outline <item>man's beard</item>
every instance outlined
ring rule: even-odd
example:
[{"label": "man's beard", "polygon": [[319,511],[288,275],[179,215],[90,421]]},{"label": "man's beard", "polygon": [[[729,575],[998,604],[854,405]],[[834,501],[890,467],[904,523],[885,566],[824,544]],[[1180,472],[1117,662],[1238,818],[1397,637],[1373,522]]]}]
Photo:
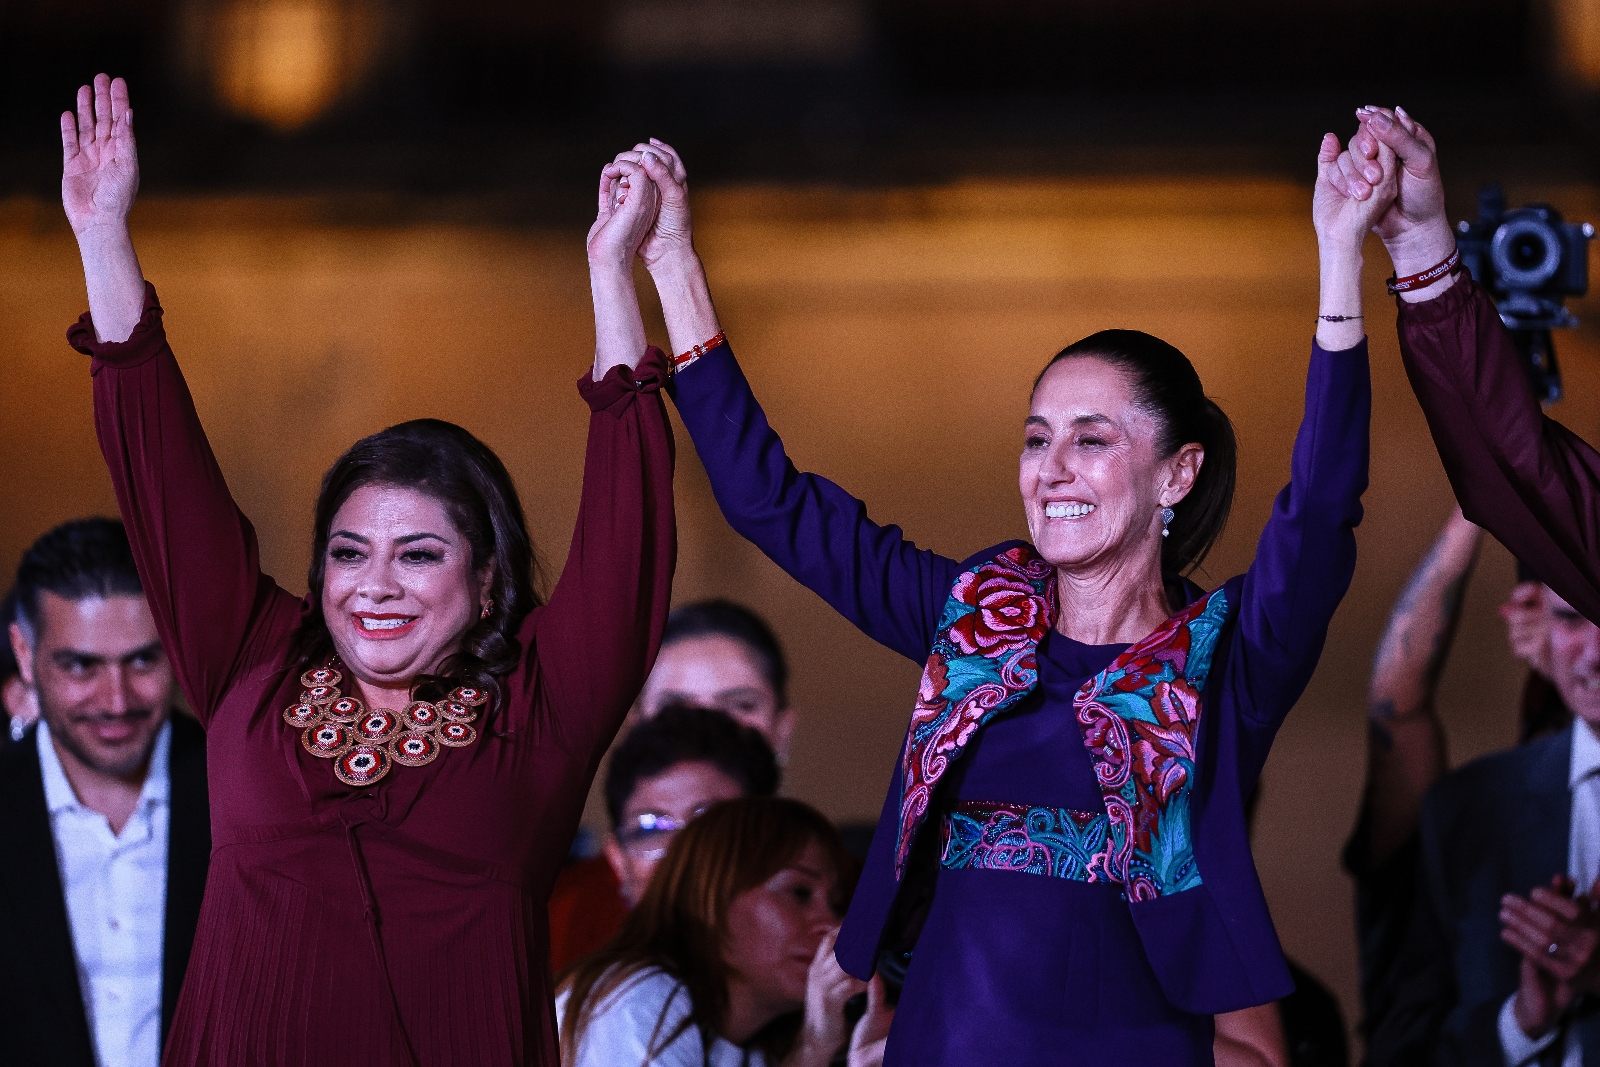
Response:
[{"label": "man's beard", "polygon": [[126,778],[146,767],[160,730],[152,731],[146,743],[139,748],[120,753],[111,761],[87,749],[70,729],[56,728],[56,724],[80,725],[102,721],[121,720],[144,722],[161,714],[160,708],[147,708],[137,709],[118,715],[95,713],[87,715],[59,714],[49,708],[43,693],[38,693],[41,718],[53,727],[50,732],[52,742],[59,745],[85,766],[100,774],[117,778]]}]

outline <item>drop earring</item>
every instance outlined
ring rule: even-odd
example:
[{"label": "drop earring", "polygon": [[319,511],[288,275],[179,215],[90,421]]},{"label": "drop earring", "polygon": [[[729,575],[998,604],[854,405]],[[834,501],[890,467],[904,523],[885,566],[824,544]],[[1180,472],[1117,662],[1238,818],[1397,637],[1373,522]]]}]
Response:
[{"label": "drop earring", "polygon": [[488,619],[493,609],[494,602],[491,597],[484,605],[481,611],[480,619]]},{"label": "drop earring", "polygon": [[1162,529],[1161,534],[1163,538],[1169,536],[1169,526],[1175,516],[1174,510],[1170,507],[1162,507],[1160,514],[1162,525]]}]

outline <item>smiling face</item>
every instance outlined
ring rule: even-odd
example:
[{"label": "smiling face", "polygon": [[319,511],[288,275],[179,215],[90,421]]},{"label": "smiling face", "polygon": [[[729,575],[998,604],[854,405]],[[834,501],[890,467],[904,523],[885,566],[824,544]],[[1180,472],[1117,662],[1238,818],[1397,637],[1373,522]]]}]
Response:
[{"label": "smiling face", "polygon": [[335,649],[359,680],[382,687],[403,687],[419,674],[433,671],[459,647],[462,636],[478,620],[489,595],[490,569],[474,572],[471,546],[439,500],[417,489],[373,484],[356,489],[339,508],[330,526],[322,590],[323,612]]},{"label": "smiling face", "polygon": [[1024,429],[1024,442],[1019,465],[1019,484],[1031,539],[1044,560],[1069,571],[1116,565],[1146,555],[1159,563],[1162,507],[1176,505],[1192,488],[1204,454],[1198,444],[1184,444],[1170,457],[1159,456],[1157,420],[1138,405],[1128,377],[1112,363],[1089,356],[1060,360],[1046,371],[1033,395]]},{"label": "smiling face", "polygon": [[723,957],[730,974],[730,986],[737,982],[754,1005],[773,1016],[804,1006],[808,971],[822,939],[839,921],[829,902],[836,876],[821,845],[813,840],[786,866],[762,884],[733,898],[726,913]]},{"label": "smiling face", "polygon": [[142,596],[115,595],[72,600],[47,591],[40,593],[38,627],[32,643],[20,623],[12,623],[10,635],[24,680],[35,689],[40,710],[59,753],[86,772],[127,781],[142,781],[157,734],[167,720],[175,694],[174,673],[161,645],[150,609]]},{"label": "smiling face", "polygon": [[1548,636],[1552,682],[1570,710],[1592,726],[1600,730],[1600,629],[1548,588],[1542,589],[1544,610],[1549,621]]}]

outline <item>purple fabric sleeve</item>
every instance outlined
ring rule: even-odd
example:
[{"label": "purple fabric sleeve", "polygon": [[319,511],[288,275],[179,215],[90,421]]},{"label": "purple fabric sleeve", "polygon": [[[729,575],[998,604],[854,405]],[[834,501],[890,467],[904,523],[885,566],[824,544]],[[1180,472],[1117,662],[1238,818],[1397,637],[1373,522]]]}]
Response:
[{"label": "purple fabric sleeve", "polygon": [[868,517],[865,505],[832,481],[796,469],[753,394],[729,347],[724,343],[675,376],[670,391],[709,476],[717,502],[731,526],[801,584],[809,588],[873,639],[919,664],[926,661],[943,604],[958,572],[958,562],[913,545],[897,526],[880,526]]},{"label": "purple fabric sleeve", "polygon": [[1317,666],[1329,624],[1353,578],[1357,549],[1354,531],[1364,515],[1361,498],[1368,481],[1371,390],[1367,345],[1365,339],[1350,349],[1330,353],[1313,344],[1307,377],[1305,411],[1291,454],[1291,481],[1277,496],[1242,585],[1237,632],[1231,646],[1223,680],[1226,703],[1248,733],[1266,730],[1256,760],[1246,759],[1245,768],[1257,771],[1273,734],[1303,692]]}]

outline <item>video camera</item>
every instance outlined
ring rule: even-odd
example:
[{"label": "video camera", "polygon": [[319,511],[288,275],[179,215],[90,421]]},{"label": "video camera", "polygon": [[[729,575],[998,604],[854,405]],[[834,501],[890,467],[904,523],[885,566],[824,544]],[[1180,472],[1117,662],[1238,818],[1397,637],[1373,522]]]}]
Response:
[{"label": "video camera", "polygon": [[1457,224],[1458,240],[1462,261],[1479,285],[1494,296],[1502,321],[1511,331],[1537,396],[1544,404],[1554,403],[1563,393],[1550,330],[1577,326],[1578,320],[1564,305],[1565,297],[1584,294],[1588,287],[1588,242],[1596,236],[1593,224],[1564,222],[1560,213],[1547,204],[1532,204],[1507,212],[1501,186],[1490,184],[1479,193],[1479,220]]}]

